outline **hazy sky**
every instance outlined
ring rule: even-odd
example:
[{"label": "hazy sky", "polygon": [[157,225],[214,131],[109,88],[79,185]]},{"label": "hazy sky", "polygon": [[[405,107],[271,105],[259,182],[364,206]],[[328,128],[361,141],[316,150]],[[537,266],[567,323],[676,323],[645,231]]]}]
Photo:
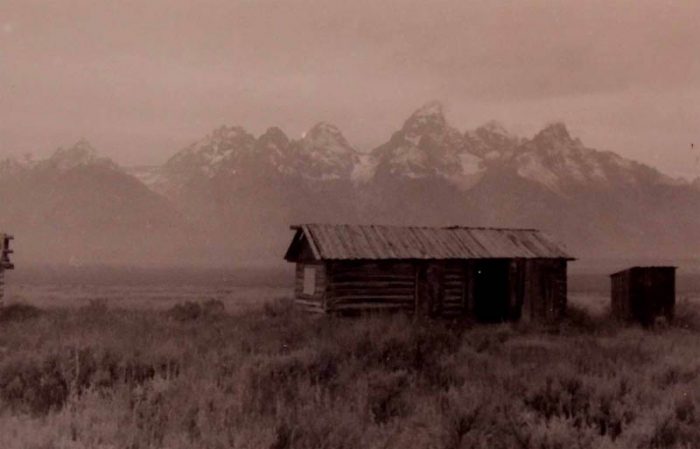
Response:
[{"label": "hazy sky", "polygon": [[385,141],[414,109],[431,99],[444,102],[449,120],[462,131],[494,118],[527,137],[549,122],[562,120],[589,146],[609,150],[650,163],[674,175],[700,176],[700,47],[700,2],[696,1],[466,1],[224,0],[60,1],[0,0],[0,155],[30,153],[41,157],[84,136],[103,153],[124,164],[161,163],[176,151],[222,124],[240,124],[257,135],[273,124],[295,137],[321,119],[337,124],[354,145],[365,150]]}]

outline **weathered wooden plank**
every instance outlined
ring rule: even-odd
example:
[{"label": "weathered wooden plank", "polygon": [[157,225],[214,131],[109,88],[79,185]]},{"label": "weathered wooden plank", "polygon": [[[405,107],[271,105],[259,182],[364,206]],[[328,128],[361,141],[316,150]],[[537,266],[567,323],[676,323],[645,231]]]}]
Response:
[{"label": "weathered wooden plank", "polygon": [[331,279],[338,282],[347,281],[377,280],[385,280],[389,281],[394,280],[408,280],[413,278],[414,274],[388,273],[352,273],[344,272],[342,273],[332,273],[330,276]]},{"label": "weathered wooden plank", "polygon": [[462,282],[464,278],[462,275],[458,274],[453,275],[447,274],[444,277],[444,281],[447,282]]},{"label": "weathered wooden plank", "polygon": [[347,272],[348,271],[341,273],[331,273],[330,276],[334,279],[343,279],[347,278],[354,279],[367,279],[376,278],[380,279],[384,278],[389,279],[397,278],[402,279],[408,279],[413,277],[413,273],[379,273],[375,272],[369,273]]},{"label": "weathered wooden plank", "polygon": [[396,309],[413,310],[412,303],[400,304],[389,304],[367,303],[347,303],[343,304],[338,304],[333,307],[332,311],[349,310],[356,310],[383,309],[392,310]]},{"label": "weathered wooden plank", "polygon": [[369,280],[365,281],[343,282],[334,282],[332,281],[328,284],[334,288],[342,288],[362,286],[363,287],[382,288],[403,287],[413,289],[414,285],[413,280],[407,281],[374,281]]},{"label": "weathered wooden plank", "polygon": [[295,306],[302,308],[303,310],[318,313],[326,313],[322,304],[317,302],[309,301],[302,300],[297,298],[294,302]]},{"label": "weathered wooden plank", "polygon": [[377,295],[361,294],[359,295],[353,295],[333,296],[333,302],[338,302],[352,300],[362,300],[383,301],[406,300],[411,300],[413,299],[412,295]]},{"label": "weathered wooden plank", "polygon": [[449,303],[444,303],[443,306],[443,310],[463,310],[461,303],[457,303],[451,302]]},{"label": "weathered wooden plank", "polygon": [[413,293],[411,289],[345,289],[341,290],[330,290],[328,294],[335,297],[342,296],[354,296],[358,295],[373,296],[409,296],[413,297]]},{"label": "weathered wooden plank", "polygon": [[334,265],[333,272],[335,273],[348,272],[352,272],[365,274],[370,273],[407,273],[411,272],[413,268],[410,264],[407,264],[402,266],[394,265],[381,266],[369,265],[346,266],[340,265]]},{"label": "weathered wooden plank", "polygon": [[374,301],[367,299],[352,299],[354,300],[341,301],[332,303],[328,306],[328,310],[332,310],[338,308],[336,307],[344,305],[361,304],[384,305],[389,306],[403,306],[412,308],[414,304],[410,301]]}]

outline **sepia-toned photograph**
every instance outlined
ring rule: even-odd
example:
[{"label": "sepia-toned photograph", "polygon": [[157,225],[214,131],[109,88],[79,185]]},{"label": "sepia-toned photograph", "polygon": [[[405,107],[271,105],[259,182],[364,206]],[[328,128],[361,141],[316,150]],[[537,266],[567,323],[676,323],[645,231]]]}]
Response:
[{"label": "sepia-toned photograph", "polygon": [[688,0],[0,0],[0,449],[700,449],[700,3]]}]

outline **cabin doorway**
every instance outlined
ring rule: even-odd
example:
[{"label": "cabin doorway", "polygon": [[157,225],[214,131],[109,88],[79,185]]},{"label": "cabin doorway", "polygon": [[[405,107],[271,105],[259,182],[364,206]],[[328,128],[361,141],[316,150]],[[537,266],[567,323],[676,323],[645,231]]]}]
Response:
[{"label": "cabin doorway", "polygon": [[416,275],[416,296],[415,313],[420,316],[436,317],[442,313],[444,298],[444,266],[438,262],[429,262],[418,267]]},{"label": "cabin doorway", "polygon": [[509,319],[509,264],[507,260],[480,260],[475,264],[474,271],[474,314],[477,321],[488,323],[496,323],[505,321]]}]

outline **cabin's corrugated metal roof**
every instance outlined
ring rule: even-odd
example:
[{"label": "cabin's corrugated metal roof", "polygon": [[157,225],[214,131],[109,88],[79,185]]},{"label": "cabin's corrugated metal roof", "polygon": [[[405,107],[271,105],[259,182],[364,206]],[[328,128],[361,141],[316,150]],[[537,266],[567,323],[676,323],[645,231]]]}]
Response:
[{"label": "cabin's corrugated metal roof", "polygon": [[362,225],[305,224],[291,227],[304,233],[316,258],[322,260],[367,259],[467,259],[490,258],[558,258],[573,259],[566,252],[564,248],[542,232],[534,229],[479,228],[471,227],[414,227]]}]

